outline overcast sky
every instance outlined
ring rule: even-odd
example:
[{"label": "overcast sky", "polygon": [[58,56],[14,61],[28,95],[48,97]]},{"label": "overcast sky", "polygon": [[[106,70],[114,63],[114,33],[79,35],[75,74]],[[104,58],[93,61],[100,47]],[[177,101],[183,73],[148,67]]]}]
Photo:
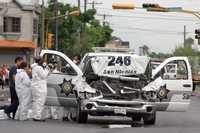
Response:
[{"label": "overcast sky", "polygon": [[[194,29],[200,27],[200,21],[195,17],[191,15],[179,13],[153,13],[147,12],[143,9],[138,9],[126,11],[122,10],[112,10],[112,2],[134,2],[137,7],[140,7],[144,3],[157,3],[163,6],[170,7],[182,7],[185,9],[189,9],[193,10],[200,11],[200,0],[94,0],[97,2],[102,2],[102,5],[97,5],[98,14],[105,14],[114,15],[111,17],[107,17],[106,19],[110,24],[110,25],[114,30],[113,35],[119,37],[125,41],[130,41],[131,47],[137,50],[139,46],[146,45],[150,48],[151,51],[160,52],[172,52],[176,46],[183,44],[183,33],[184,25],[186,25],[187,31],[187,37],[191,37],[194,38]],[[60,0],[61,2],[70,3],[77,6],[77,0]],[[32,0],[19,0],[28,3]],[[102,17],[98,16],[96,18],[102,20]],[[92,8],[89,4],[87,8]],[[89,0],[87,1],[93,1]],[[80,0],[83,1],[85,0]]]}]

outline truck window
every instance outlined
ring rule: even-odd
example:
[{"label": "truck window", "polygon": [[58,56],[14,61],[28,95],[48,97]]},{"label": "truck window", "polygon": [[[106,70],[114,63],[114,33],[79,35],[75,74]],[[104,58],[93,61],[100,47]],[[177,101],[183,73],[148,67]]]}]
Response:
[{"label": "truck window", "polygon": [[162,75],[163,79],[174,80],[183,80],[188,79],[188,73],[187,66],[185,62],[186,61],[180,60],[176,61],[174,61],[167,64],[162,71],[163,73]]},{"label": "truck window", "polygon": [[45,54],[44,57],[44,59],[47,65],[51,65],[53,68],[53,69],[52,73],[63,74],[71,75],[75,75],[77,74],[70,64],[64,59],[61,57],[57,55],[51,54]]}]

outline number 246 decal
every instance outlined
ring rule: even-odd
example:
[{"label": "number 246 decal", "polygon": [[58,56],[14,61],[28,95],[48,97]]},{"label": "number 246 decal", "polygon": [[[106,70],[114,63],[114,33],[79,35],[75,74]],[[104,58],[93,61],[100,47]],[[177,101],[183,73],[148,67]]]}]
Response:
[{"label": "number 246 decal", "polygon": [[110,60],[108,64],[108,66],[115,66],[117,64],[121,65],[120,66],[124,65],[128,66],[131,65],[131,57],[129,56],[123,56],[125,57],[119,56],[117,57],[113,56],[109,56],[108,59]]}]

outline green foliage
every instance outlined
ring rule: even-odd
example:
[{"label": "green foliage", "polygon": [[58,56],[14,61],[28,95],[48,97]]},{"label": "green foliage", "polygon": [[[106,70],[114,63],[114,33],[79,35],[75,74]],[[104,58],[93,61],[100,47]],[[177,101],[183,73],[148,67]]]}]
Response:
[{"label": "green foliage", "polygon": [[169,54],[157,53],[153,52],[149,54],[150,57],[155,58],[163,59],[167,58],[171,56],[184,56],[188,57],[192,70],[192,73],[195,74],[199,73],[200,71],[200,52],[194,50],[194,48],[193,50],[191,46],[193,43],[193,39],[190,39],[190,38],[186,40],[186,46],[184,47],[176,47],[173,53],[174,54]]},{"label": "green foliage", "polygon": [[[61,51],[65,53],[69,56],[71,57],[75,55],[83,55],[87,52],[88,52],[92,51],[92,47],[99,46],[104,46],[106,42],[108,42],[111,38],[112,29],[108,26],[101,26],[99,21],[95,19],[96,10],[94,9],[90,9],[85,12],[86,13],[81,13],[80,16],[73,16],[61,17],[59,18],[58,39],[59,51]],[[66,12],[70,12],[78,9],[67,4],[59,3],[59,7],[60,15],[64,15]],[[54,16],[53,11],[53,6],[54,5],[50,4],[49,5],[45,10],[46,18],[50,18]],[[49,23],[48,31],[54,33],[54,20],[50,20]]]},{"label": "green foliage", "polygon": [[156,58],[163,59],[168,58],[172,56],[172,54],[158,53],[153,52],[149,53],[149,56],[152,58]]},{"label": "green foliage", "polygon": [[163,58],[168,58],[172,56],[188,56],[186,57],[193,56],[199,56],[200,54],[200,53],[192,49],[192,47],[191,47],[194,42],[194,40],[190,37],[186,39],[185,43],[185,47],[181,47],[181,46],[175,48],[174,52],[172,54],[158,53],[153,52],[149,54],[150,57],[155,58],[161,58],[165,59]]},{"label": "green foliage", "polygon": [[174,56],[184,56],[188,57],[192,70],[192,73],[195,74],[199,73],[200,71],[200,52],[196,51],[195,50],[190,47],[192,46],[189,46],[185,47],[177,47],[174,52]]},{"label": "green foliage", "polygon": [[178,47],[176,48],[175,49],[175,50],[173,54],[175,55],[173,56],[192,56],[196,54],[191,47]]}]

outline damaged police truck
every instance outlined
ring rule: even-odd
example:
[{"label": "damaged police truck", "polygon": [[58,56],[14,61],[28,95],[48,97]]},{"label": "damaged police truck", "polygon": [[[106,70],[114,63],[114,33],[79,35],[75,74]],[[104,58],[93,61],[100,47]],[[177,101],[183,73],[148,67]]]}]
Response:
[{"label": "damaged police truck", "polygon": [[[99,116],[124,116],[131,117],[134,122],[143,120],[144,124],[149,125],[155,124],[156,120],[156,111],[186,111],[190,103],[190,97],[192,90],[192,77],[190,65],[186,57],[172,57],[167,59],[156,68],[153,71],[152,69],[149,57],[135,55],[124,49],[107,51],[104,49],[93,53],[86,54],[80,64],[80,68],[73,63],[66,55],[57,51],[47,50],[42,50],[41,55],[47,63],[53,65],[54,69],[48,78],[48,94],[46,104],[53,106],[63,106],[73,113],[78,123],[87,123],[88,115]],[[177,73],[173,76],[167,75],[170,64],[176,64],[177,68]]]}]

